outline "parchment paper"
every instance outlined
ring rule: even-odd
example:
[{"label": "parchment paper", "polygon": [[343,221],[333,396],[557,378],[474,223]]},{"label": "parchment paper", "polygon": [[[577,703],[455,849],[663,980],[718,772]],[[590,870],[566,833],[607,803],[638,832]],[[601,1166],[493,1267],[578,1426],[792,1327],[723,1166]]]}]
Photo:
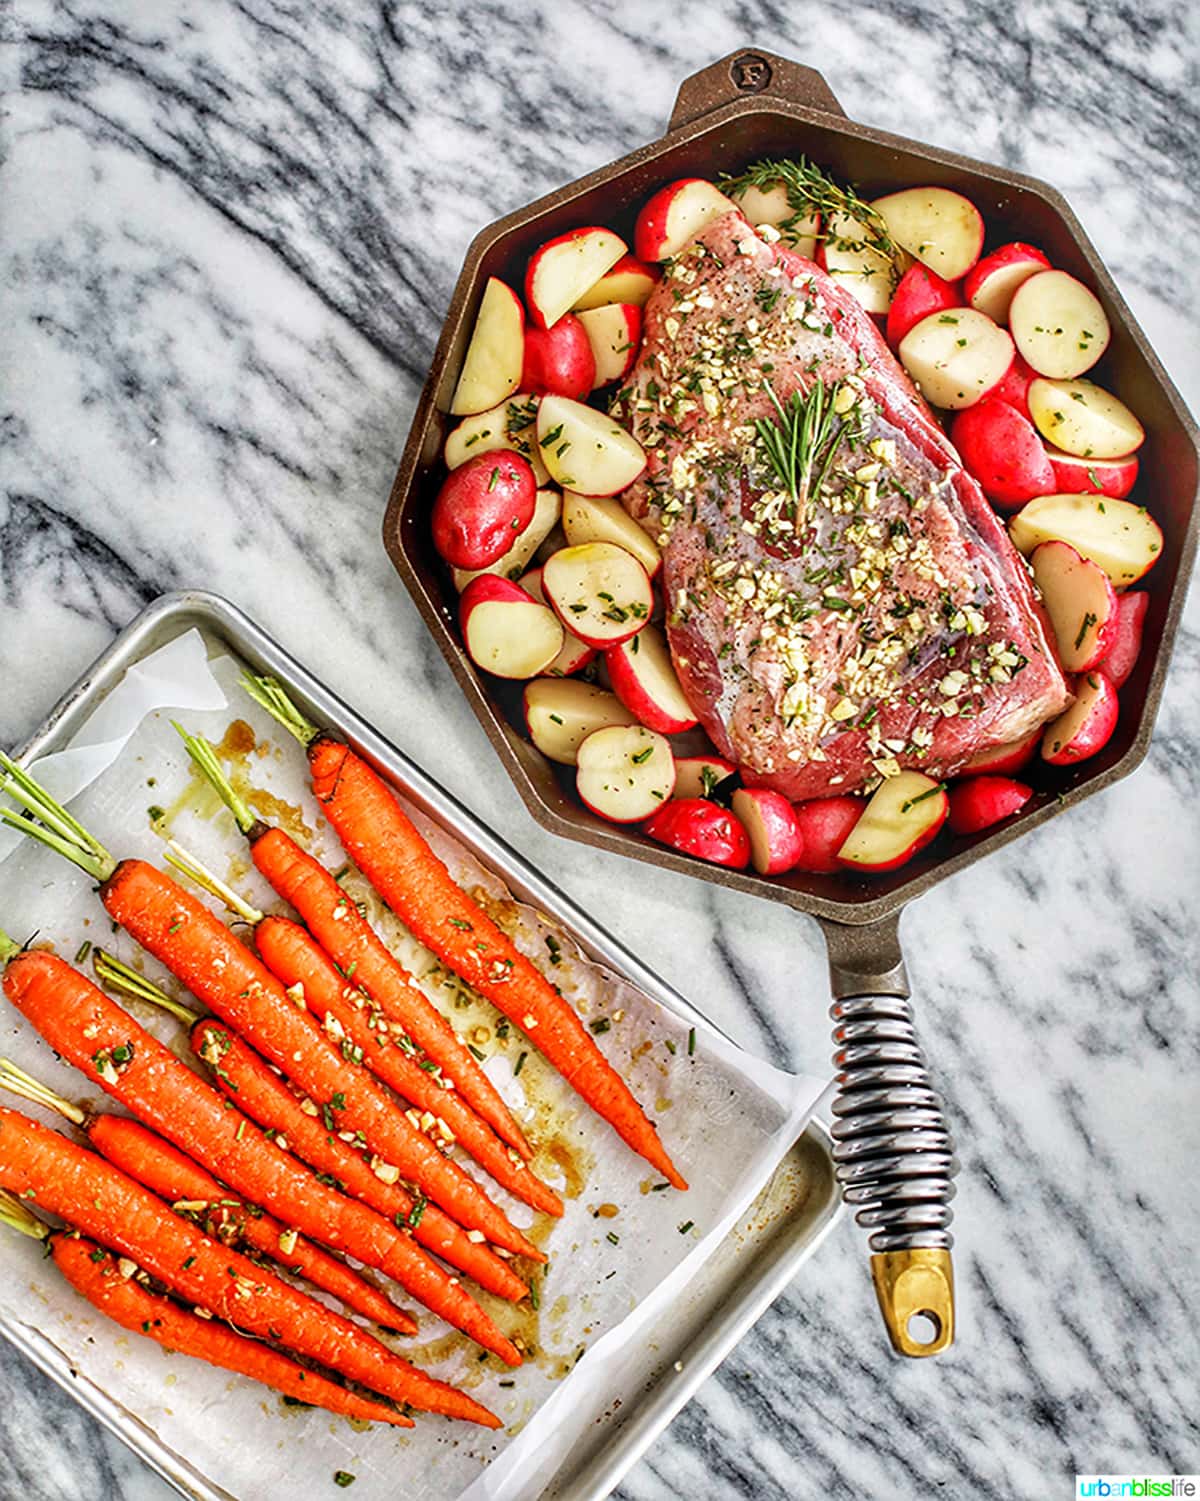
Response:
[{"label": "parchment paper", "polygon": [[[615,1403],[637,1398],[621,1386],[640,1334],[682,1292],[757,1194],[802,1128],[825,1081],[775,1070],[702,1027],[696,1030],[624,981],[585,959],[554,921],[510,901],[501,880],[477,864],[450,834],[409,810],[459,880],[479,894],[493,915],[589,1022],[609,1021],[596,1040],[647,1110],[692,1188],[685,1194],[655,1187],[658,1176],[579,1101],[515,1030],[497,1036],[497,1013],[441,970],[351,869],[343,882],[434,1001],[486,1056],[485,1068],[541,1150],[532,1166],[563,1194],[567,1208],[560,1222],[539,1216],[484,1179],[495,1200],[548,1252],[550,1266],[536,1271],[538,1311],[478,1295],[498,1323],[531,1351],[522,1368],[511,1372],[422,1309],[416,1339],[387,1341],[413,1362],[472,1391],[506,1422],[496,1435],[429,1416],[410,1434],[355,1428],[324,1413],[284,1407],[276,1394],[135,1339],[103,1321],[63,1283],[36,1245],[6,1233],[0,1241],[0,1311],[41,1329],[75,1366],[156,1432],[165,1444],[242,1501],[281,1501],[335,1494],[334,1471],[355,1474],[354,1497],[494,1501],[535,1496],[581,1433]],[[171,718],[219,743],[235,718],[252,726],[257,746],[234,759],[239,786],[269,793],[261,808],[336,870],[347,862],[308,792],[304,753],[236,688],[239,665],[225,655],[208,663],[206,641],[192,630],[133,668],[64,753],[43,759],[34,773],[72,801],[72,811],[117,854],[161,860],[163,831],[169,831],[264,911],[287,911],[256,873],[230,817],[192,775]],[[122,933],[114,934],[88,878],[47,851],[19,840],[0,845],[0,925],[20,940],[36,932],[70,959],[85,940],[102,945],[179,994],[172,981]],[[0,1008],[0,1049],[52,1086],[77,1100],[89,1090],[5,1002]],[[137,1018],[188,1058],[185,1029],[130,1001]]]}]

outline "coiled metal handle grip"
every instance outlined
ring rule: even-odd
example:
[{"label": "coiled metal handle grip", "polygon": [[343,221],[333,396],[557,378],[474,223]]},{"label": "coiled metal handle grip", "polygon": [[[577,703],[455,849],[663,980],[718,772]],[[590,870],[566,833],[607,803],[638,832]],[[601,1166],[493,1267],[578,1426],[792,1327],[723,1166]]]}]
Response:
[{"label": "coiled metal handle grip", "polygon": [[856,1221],[870,1232],[874,1284],[894,1348],[906,1356],[938,1354],[954,1341],[951,1207],[958,1164],[941,1096],[936,1092],[918,1041],[910,1004],[904,995],[844,995],[831,1006],[838,1090],[833,1107],[834,1162],[845,1202],[856,1209]]}]

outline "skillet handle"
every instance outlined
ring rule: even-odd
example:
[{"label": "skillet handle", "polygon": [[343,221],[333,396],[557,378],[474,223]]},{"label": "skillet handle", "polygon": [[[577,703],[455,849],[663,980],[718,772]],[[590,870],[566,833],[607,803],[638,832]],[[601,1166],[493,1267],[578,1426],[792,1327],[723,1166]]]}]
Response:
[{"label": "skillet handle", "polygon": [[733,101],[750,95],[780,98],[813,110],[845,118],[845,113],[819,71],[757,49],[741,49],[683,81],[667,129],[674,131]]},{"label": "skillet handle", "polygon": [[895,1351],[910,1358],[938,1354],[952,1345],[955,1329],[951,1202],[958,1165],[941,1095],[935,1091],[916,1033],[894,918],[887,925],[852,929],[824,924],[830,957],[837,1091],[834,1103],[834,1160],[845,1203],[854,1209],[857,1222],[870,1232],[872,1274],[879,1305]]}]

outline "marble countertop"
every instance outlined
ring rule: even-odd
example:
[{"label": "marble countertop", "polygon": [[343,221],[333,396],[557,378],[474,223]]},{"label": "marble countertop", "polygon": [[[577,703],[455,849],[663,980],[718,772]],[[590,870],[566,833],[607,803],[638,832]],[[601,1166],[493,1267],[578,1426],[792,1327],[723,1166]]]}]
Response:
[{"label": "marble countertop", "polygon": [[[975,0],[693,4],[677,25],[634,0],[416,4],[17,0],[2,52],[9,93],[2,175],[3,493],[0,499],[0,744],[20,740],[120,626],[161,590],[206,586],[236,601],[741,1041],[797,1065],[828,1066],[826,967],[817,927],[785,909],[563,843],[534,827],[463,701],[378,544],[381,511],[463,251],[479,225],[659,134],[683,77],[746,42],[820,66],[851,117],[1042,175],[1065,191],[1187,400],[1200,407],[1199,9],[1176,0],[978,4]],[[1136,775],[923,899],[903,920],[922,1028],[952,1111],[963,1161],[957,1210],[960,1343],[945,1359],[902,1363],[890,1356],[873,1303],[861,1235],[847,1221],[627,1478],[622,1497],[895,1498],[1066,1496],[1073,1471],[1172,1472],[1198,1468],[1200,1148],[1198,964],[1200,607],[1192,597],[1150,756]],[[161,1501],[167,1487],[6,1347],[0,1349],[0,1496],[6,1501]]]}]

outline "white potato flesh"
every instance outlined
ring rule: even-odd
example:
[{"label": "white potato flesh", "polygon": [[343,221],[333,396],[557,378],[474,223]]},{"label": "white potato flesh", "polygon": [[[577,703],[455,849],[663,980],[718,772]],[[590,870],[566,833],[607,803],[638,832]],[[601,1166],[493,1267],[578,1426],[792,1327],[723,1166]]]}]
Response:
[{"label": "white potato flesh", "polygon": [[900,360],[930,403],[945,409],[958,410],[974,405],[1002,380],[1013,362],[1013,339],[990,318],[972,308],[938,311],[921,320],[906,334],[898,349]]},{"label": "white potato flesh", "polygon": [[558,491],[551,489],[541,489],[536,493],[534,514],[527,526],[520,532],[506,553],[486,568],[478,570],[452,569],[453,584],[460,594],[474,578],[486,573],[519,581],[539,548],[559,521],[561,510],[561,497]]},{"label": "white potato flesh", "polygon": [[594,731],[578,747],[576,785],[582,800],[593,811],[610,821],[622,823],[640,822],[649,817],[670,798],[674,786],[675,766],[669,742],[661,735],[642,726],[624,727],[615,726]]},{"label": "white potato flesh", "polygon": [[666,259],[674,256],[690,244],[707,224],[731,211],[736,206],[713,183],[699,179],[682,181],[672,194],[667,205],[662,229],[663,237],[658,249],[658,259]]},{"label": "white potato flesh", "polygon": [[543,569],[542,588],[562,623],[589,644],[601,648],[615,645],[637,633],[647,622],[654,601],[649,577],[637,559],[620,546],[607,542],[591,542],[559,549],[550,556]]},{"label": "white potato flesh", "polygon": [[837,284],[856,298],[869,313],[886,314],[901,275],[911,261],[903,252],[895,258],[877,250],[870,242],[870,232],[861,221],[847,214],[833,214],[822,250],[824,268]]},{"label": "white potato flesh", "polygon": [[1007,323],[1012,299],[1017,289],[1033,275],[1046,268],[1043,262],[1031,259],[1013,261],[1003,265],[999,265],[986,276],[969,298],[970,306],[984,313],[1000,324]]},{"label": "white potato flesh", "polygon": [[516,392],[507,400],[486,411],[467,416],[447,436],[442,454],[446,467],[453,470],[477,454],[501,450],[516,451],[531,464],[537,485],[545,486],[549,477],[536,443],[536,420],[539,398],[529,393]]},{"label": "white potato flesh", "polygon": [[593,228],[581,234],[549,243],[536,252],[528,281],[528,295],[541,320],[541,326],[548,328],[572,307],[627,251],[626,244],[614,233],[604,228]]},{"label": "white potato flesh", "polygon": [[1054,380],[1039,378],[1030,383],[1028,394],[1029,410],[1035,425],[1045,438],[1059,449],[1076,457],[1101,460],[1122,458],[1136,451],[1144,441],[1144,429],[1132,411],[1114,395],[1087,380]]},{"label": "white potato flesh", "polygon": [[[584,642],[570,630],[564,627],[564,643],[558,654],[543,670],[547,676],[567,677],[579,670],[596,656],[595,649]],[[526,573],[519,581],[522,588],[541,604],[548,604],[542,584],[542,570],[538,568]]]},{"label": "white potato flesh", "polygon": [[496,406],[517,390],[522,372],[524,356],[524,315],[521,303],[511,288],[497,278],[489,278],[450,408],[452,415],[463,415],[484,412]]},{"label": "white potato flesh", "polygon": [[564,629],[554,612],[533,600],[494,599],[480,602],[471,609],[464,624],[465,643],[472,660],[482,669],[496,676],[511,679],[526,679],[541,673],[556,657],[564,644]]},{"label": "white potato flesh", "polygon": [[597,367],[592,389],[597,389],[622,379],[632,367],[636,359],[640,340],[641,318],[637,308],[628,304],[607,304],[598,308],[581,310],[576,314],[587,335]]},{"label": "white potato flesh", "polygon": [[782,241],[811,261],[815,256],[820,217],[816,212],[798,215],[790,201],[783,182],[776,182],[765,188],[749,186],[731,196],[749,222],[756,227],[766,225],[779,230]]},{"label": "white potato flesh", "polygon": [[661,552],[653,540],[616,499],[580,495],[569,490],[564,493],[562,519],[564,532],[570,544],[581,544],[594,541],[614,542],[636,557],[652,578],[661,566]]},{"label": "white potato flesh", "polygon": [[696,714],[683,693],[665,636],[657,626],[647,625],[638,634],[614,648],[606,657],[614,689],[645,725],[662,733],[673,734],[693,727],[697,722]]},{"label": "white potato flesh", "polygon": [[1010,537],[1017,549],[1027,556],[1044,541],[1063,540],[1082,556],[1100,565],[1116,589],[1123,589],[1143,576],[1161,555],[1163,539],[1161,529],[1145,509],[1129,502],[1095,494],[1058,494],[1039,497],[1027,503],[1009,522]]},{"label": "white potato flesh", "polygon": [[524,694],[524,717],[533,743],[545,756],[559,764],[575,765],[578,746],[595,731],[608,726],[634,726],[637,718],[621,704],[614,694],[590,684],[563,677],[539,677],[527,685]]},{"label": "white potato flesh", "polygon": [[959,193],[941,187],[913,187],[876,199],[872,206],[882,217],[892,240],[945,280],[956,281],[978,261],[984,238],[983,221],[977,207]]},{"label": "white potato flesh", "polygon": [[838,853],[839,860],[870,869],[886,869],[900,864],[939,829],[947,816],[948,798],[939,783],[920,773],[904,770],[897,776],[887,778],[870,798],[864,811]]},{"label": "white potato flesh", "polygon": [[1102,305],[1089,288],[1068,273],[1058,270],[1045,270],[1027,279],[1015,292],[1009,308],[1009,326],[1020,353],[1038,374],[1055,379],[1072,379],[1089,369],[1101,358],[1110,340],[1110,327]]},{"label": "white potato flesh", "polygon": [[1056,539],[1041,544],[1034,550],[1031,561],[1033,573],[1054,631],[1061,663],[1068,672],[1080,673],[1098,665],[1112,636],[1117,608],[1117,598],[1108,576],[1098,564],[1081,556],[1071,545]]},{"label": "white potato flesh", "polygon": [[645,453],[635,439],[610,416],[569,398],[551,395],[543,398],[538,410],[537,437],[543,460],[552,478],[565,489],[592,496],[609,496],[624,490],[641,474],[645,466]]}]

